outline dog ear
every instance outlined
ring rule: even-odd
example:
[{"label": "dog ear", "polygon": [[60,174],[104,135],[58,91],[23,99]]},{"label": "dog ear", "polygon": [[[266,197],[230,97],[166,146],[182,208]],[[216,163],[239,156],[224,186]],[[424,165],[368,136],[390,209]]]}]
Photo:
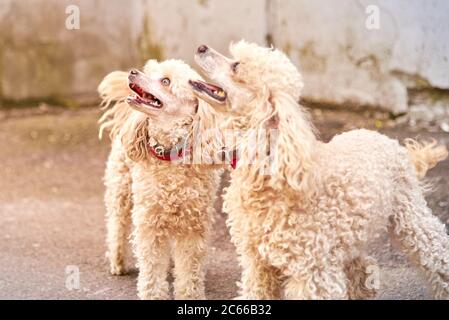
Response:
[{"label": "dog ear", "polygon": [[307,179],[306,178],[313,164],[312,153],[312,149],[316,140],[314,133],[313,127],[306,111],[291,95],[280,92],[278,93],[271,93],[268,101],[272,108],[276,119],[275,138],[273,142],[274,146],[270,146],[271,166],[271,179],[273,186],[282,188],[286,181],[290,187],[297,191],[303,190],[303,186]]},{"label": "dog ear", "polygon": [[198,99],[197,113],[195,117],[197,118],[192,127],[192,132],[190,136],[191,142],[194,147],[193,150],[193,163],[214,164],[214,157],[217,151],[223,146],[221,136],[221,130],[217,130],[219,124],[218,120],[219,114],[213,107],[202,99]]},{"label": "dog ear", "polygon": [[115,101],[119,102],[124,100],[132,91],[128,88],[128,73],[123,71],[115,71],[110,73],[102,80],[97,89],[98,92],[102,101],[101,107],[108,108],[109,104]]},{"label": "dog ear", "polygon": [[121,126],[127,117],[130,110],[129,106],[126,104],[125,99],[131,92],[128,86],[128,73],[121,71],[114,71],[109,74],[102,80],[97,89],[102,100],[101,105],[102,109],[105,110],[99,121],[100,125],[99,136],[101,140],[104,130],[110,130],[110,138],[113,139],[121,128]]},{"label": "dog ear", "polygon": [[140,161],[148,159],[149,155],[149,141],[148,128],[150,119],[145,115],[139,112],[133,112],[126,121],[122,127],[120,131],[120,135],[121,141],[129,158],[134,161]]}]

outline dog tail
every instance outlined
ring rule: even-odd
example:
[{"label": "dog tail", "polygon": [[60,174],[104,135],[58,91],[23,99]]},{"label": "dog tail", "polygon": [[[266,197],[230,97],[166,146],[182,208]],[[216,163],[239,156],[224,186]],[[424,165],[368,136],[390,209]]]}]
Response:
[{"label": "dog tail", "polygon": [[417,175],[420,180],[424,178],[428,170],[436,166],[438,162],[442,161],[448,157],[448,151],[445,145],[437,145],[437,141],[433,140],[429,142],[419,142],[415,140],[411,139],[405,139],[405,146],[409,153],[415,167]]},{"label": "dog tail", "polygon": [[109,74],[102,80],[97,89],[101,99],[102,99],[101,106],[102,110],[105,110],[99,121],[100,126],[99,133],[99,138],[101,139],[105,130],[110,130],[110,138],[113,139],[117,134],[121,126],[128,117],[131,111],[131,109],[125,101],[126,97],[130,95],[131,91],[128,86],[128,73],[121,71],[114,71]]}]

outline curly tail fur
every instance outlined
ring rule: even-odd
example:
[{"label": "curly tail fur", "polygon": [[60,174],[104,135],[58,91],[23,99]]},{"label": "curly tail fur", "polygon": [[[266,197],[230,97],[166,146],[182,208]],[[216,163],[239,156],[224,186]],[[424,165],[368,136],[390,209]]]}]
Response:
[{"label": "curly tail fur", "polygon": [[106,110],[99,121],[100,126],[99,133],[100,140],[101,139],[105,130],[110,130],[110,135],[111,139],[116,136],[121,126],[129,116],[131,110],[125,101],[126,97],[132,92],[128,87],[128,73],[121,71],[114,71],[106,76],[99,85],[97,90],[102,100],[101,106],[103,110]]},{"label": "curly tail fur", "polygon": [[437,145],[437,141],[433,140],[429,142],[419,142],[415,140],[411,139],[405,139],[405,145],[410,155],[414,165],[416,169],[417,175],[419,179],[423,179],[426,175],[427,171],[436,166],[438,162],[443,161],[448,155],[448,151],[445,145]]}]

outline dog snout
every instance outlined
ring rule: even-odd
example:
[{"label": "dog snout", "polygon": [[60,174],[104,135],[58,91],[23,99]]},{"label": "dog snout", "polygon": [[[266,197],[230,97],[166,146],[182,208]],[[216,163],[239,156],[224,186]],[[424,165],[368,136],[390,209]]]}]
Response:
[{"label": "dog snout", "polygon": [[128,76],[128,80],[130,81],[134,81],[137,77],[139,75],[139,71],[136,69],[131,69],[129,72]]},{"label": "dog snout", "polygon": [[205,45],[200,45],[197,50],[197,51],[199,54],[203,54],[208,51],[209,48]]}]

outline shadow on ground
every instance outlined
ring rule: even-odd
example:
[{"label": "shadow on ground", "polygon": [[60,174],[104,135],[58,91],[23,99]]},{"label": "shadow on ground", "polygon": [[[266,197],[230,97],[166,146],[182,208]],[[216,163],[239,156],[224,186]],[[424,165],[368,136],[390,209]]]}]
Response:
[{"label": "shadow on ground", "polygon": [[[100,113],[94,109],[73,111],[32,109],[28,110],[12,110],[0,114],[0,253],[0,299],[136,299],[136,271],[121,277],[110,276],[107,271],[104,242],[105,236],[102,177],[109,148],[108,139],[97,140],[97,120]],[[399,252],[379,239],[373,249],[381,264],[381,291],[378,298],[395,299],[422,299],[430,297],[418,272],[412,268]],[[216,223],[207,274],[207,297],[211,299],[227,299],[236,296],[236,283],[240,276],[235,254],[224,223],[225,216],[220,212]],[[382,122],[366,119],[361,116],[343,112],[316,110],[314,114],[314,120],[321,133],[322,139],[327,140],[336,133],[359,127],[373,128],[382,126]],[[444,222],[449,223],[448,185],[449,175],[449,161],[445,161],[429,173],[436,189],[426,198],[434,211]],[[430,133],[400,125],[380,130],[388,135],[401,140],[406,137],[433,137],[449,146],[449,134],[440,132]],[[67,273],[71,265],[80,269],[80,288],[72,291],[67,288]]]}]

